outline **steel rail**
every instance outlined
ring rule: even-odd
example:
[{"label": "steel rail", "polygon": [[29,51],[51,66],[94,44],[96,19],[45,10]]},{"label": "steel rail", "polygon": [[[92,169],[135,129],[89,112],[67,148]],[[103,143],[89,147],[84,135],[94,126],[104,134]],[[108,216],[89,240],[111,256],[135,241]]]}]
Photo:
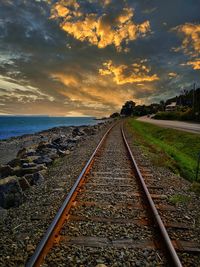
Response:
[{"label": "steel rail", "polygon": [[164,225],[156,207],[154,203],[147,187],[140,171],[134,158],[131,150],[127,141],[124,131],[123,127],[122,126],[121,130],[124,142],[128,151],[134,167],[137,175],[139,179],[146,196],[147,200],[153,214],[155,221],[158,226],[165,244],[167,251],[169,254],[171,258],[172,264],[176,267],[182,267],[182,265],[178,256],[174,248],[167,231]]},{"label": "steel rail", "polygon": [[45,250],[49,251],[48,250],[48,244],[55,234],[55,230],[61,218],[68,207],[73,197],[85,175],[90,168],[92,164],[97,153],[111,130],[118,122],[117,122],[108,129],[98,144],[95,150],[88,161],[78,177],[76,181],[63,203],[46,232],[36,249],[34,253],[26,264],[26,267],[33,267],[40,266],[40,265],[44,259],[45,255],[46,257]]}]

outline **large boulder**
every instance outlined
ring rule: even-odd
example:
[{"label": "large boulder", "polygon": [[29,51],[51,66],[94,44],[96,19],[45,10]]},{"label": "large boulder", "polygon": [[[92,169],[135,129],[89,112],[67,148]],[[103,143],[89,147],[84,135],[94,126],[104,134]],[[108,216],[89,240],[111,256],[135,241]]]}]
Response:
[{"label": "large boulder", "polygon": [[34,173],[33,176],[33,181],[32,179],[33,185],[40,184],[44,181],[44,177],[41,172],[36,172],[38,173]]},{"label": "large boulder", "polygon": [[58,157],[59,159],[59,156],[57,152],[57,149],[54,149],[52,150],[47,153],[48,157],[49,157],[53,160],[57,159]]},{"label": "large boulder", "polygon": [[59,144],[55,143],[49,143],[49,146],[48,144],[47,148],[54,149],[58,149],[59,148]]},{"label": "large boulder", "polygon": [[69,154],[69,152],[66,152],[69,150],[64,151],[59,149],[58,150],[57,152],[60,157],[63,157]]},{"label": "large boulder", "polygon": [[22,190],[23,191],[24,191],[30,188],[30,184],[26,178],[24,177],[20,177],[18,180],[19,183]]},{"label": "large boulder", "polygon": [[80,136],[75,136],[77,137],[69,138],[68,137],[67,141],[69,147],[69,144],[74,144],[79,140]]},{"label": "large boulder", "polygon": [[26,174],[24,177],[26,180],[30,185],[31,186],[39,184],[41,184],[44,180],[43,172],[41,171],[33,174]]},{"label": "large boulder", "polygon": [[26,180],[29,184],[31,187],[33,184],[33,174],[26,174],[22,177],[26,179]]},{"label": "large boulder", "polygon": [[10,161],[9,161],[7,165],[12,166],[10,167],[15,167],[20,166],[21,162],[22,161],[18,158],[16,158],[14,159]]},{"label": "large boulder", "polygon": [[72,133],[72,137],[80,136],[84,135],[84,132],[79,128],[77,127],[73,129]]},{"label": "large boulder", "polygon": [[21,159],[21,163],[35,163],[35,162],[39,157],[40,159],[40,155],[37,155],[33,156],[29,156],[25,159]]},{"label": "large boulder", "polygon": [[9,165],[0,165],[0,178],[5,178],[5,177],[13,175],[13,171],[14,169]]},{"label": "large boulder", "polygon": [[15,176],[11,176],[0,180],[0,206],[6,209],[10,208],[11,207],[16,207],[22,204],[24,196],[23,192],[18,181],[18,178]]},{"label": "large boulder", "polygon": [[67,141],[64,142],[63,141],[60,145],[59,143],[59,149],[62,150],[67,150],[69,147],[69,145]]},{"label": "large boulder", "polygon": [[46,166],[42,164],[39,164],[34,167],[30,167],[22,168],[24,167],[18,168],[19,167],[15,168],[14,169],[13,174],[20,177],[24,176],[26,174],[31,174],[35,173],[44,169],[46,169]]},{"label": "large boulder", "polygon": [[49,157],[45,155],[43,156],[42,156],[38,158],[35,160],[34,161],[35,163],[40,164],[44,164],[48,166],[49,165],[52,163],[52,159]]},{"label": "large boulder", "polygon": [[83,129],[84,133],[89,136],[90,135],[94,135],[96,132],[95,128],[93,127],[94,128],[90,127],[87,127]]},{"label": "large boulder", "polygon": [[25,148],[23,148],[19,150],[17,154],[17,158],[22,158],[26,155],[27,149]]},{"label": "large boulder", "polygon": [[20,163],[22,163],[19,165],[23,165],[25,163],[29,163],[30,162],[29,157],[28,158],[24,158],[20,159]]},{"label": "large boulder", "polygon": [[49,142],[45,142],[43,141],[39,143],[37,148],[37,152],[39,152],[50,145],[50,143]]},{"label": "large boulder", "polygon": [[59,157],[57,153],[57,149],[53,148],[46,148],[48,147],[44,148],[40,151],[40,156],[43,157],[47,156],[51,159],[53,160]]},{"label": "large boulder", "polygon": [[36,164],[32,162],[28,163],[24,163],[22,164],[22,168],[29,168],[36,167]]},{"label": "large boulder", "polygon": [[67,149],[65,149],[66,151],[69,150],[70,150],[70,151],[74,149],[75,145],[75,143],[69,143],[67,147]]},{"label": "large boulder", "polygon": [[57,138],[52,141],[52,143],[56,144],[60,144],[62,141],[62,139],[63,138],[59,137]]},{"label": "large boulder", "polygon": [[35,156],[36,154],[36,150],[32,148],[31,148],[27,150],[26,155],[29,156]]}]

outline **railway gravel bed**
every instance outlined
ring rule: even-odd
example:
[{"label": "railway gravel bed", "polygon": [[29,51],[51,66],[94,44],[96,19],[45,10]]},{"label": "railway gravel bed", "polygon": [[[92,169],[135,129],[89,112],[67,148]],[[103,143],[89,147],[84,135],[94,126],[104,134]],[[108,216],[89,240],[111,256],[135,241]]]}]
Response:
[{"label": "railway gravel bed", "polygon": [[[187,228],[179,229],[167,228],[170,238],[179,240],[179,239],[192,242],[200,243],[200,196],[191,190],[191,183],[186,180],[178,175],[175,174],[171,171],[165,167],[161,167],[157,164],[151,158],[151,153],[153,152],[148,153],[147,151],[136,137],[133,137],[131,132],[129,128],[125,127],[126,136],[136,161],[145,179],[147,186],[158,186],[162,188],[161,190],[149,189],[150,193],[161,193],[163,196],[162,205],[169,205],[174,207],[176,209],[174,211],[164,210],[159,211],[160,216],[166,223],[169,222],[180,223]],[[182,262],[183,266],[200,267],[200,254],[191,254],[179,252],[178,254]],[[161,203],[161,199],[160,198],[154,199],[154,203],[157,204]],[[180,201],[176,201],[180,196]]]},{"label": "railway gravel bed", "polygon": [[135,224],[127,223],[125,227],[124,224],[117,223],[119,224],[107,223],[108,224],[103,223],[91,222],[92,221],[86,222],[83,221],[79,222],[72,222],[68,221],[62,229],[61,232],[62,235],[77,236],[90,236],[88,235],[94,236],[110,238],[130,238],[135,240],[139,240],[147,238],[151,235],[152,235],[153,227],[141,226]]},{"label": "railway gravel bed", "polygon": [[51,255],[47,258],[46,263],[41,266],[44,267],[49,267],[60,266],[64,267],[69,266],[69,267],[80,266],[85,266],[92,267],[96,266],[101,267],[105,266],[122,267],[139,267],[143,266],[146,267],[165,266],[164,257],[160,251],[154,250],[150,251],[146,249],[127,249],[123,248],[119,249],[108,247],[110,248],[96,248],[76,246],[75,245],[68,247],[70,246],[63,244],[59,247],[53,248]]},{"label": "railway gravel bed", "polygon": [[[170,266],[166,261],[166,257],[160,249],[154,248],[152,242],[157,236],[148,213],[145,209],[145,204],[140,192],[140,188],[133,178],[133,173],[130,169],[130,162],[124,158],[125,149],[119,136],[119,128],[115,127],[114,132],[114,138],[108,138],[104,146],[106,152],[104,158],[96,157],[95,166],[86,178],[87,184],[83,184],[70,212],[69,217],[59,234],[60,242],[53,247],[41,267],[67,266],[71,267],[80,266],[97,267],[140,266],[144,267],[165,266]],[[26,196],[26,202],[19,207],[1,211],[0,230],[3,234],[0,238],[1,247],[0,254],[0,266],[17,266],[22,267],[30,256],[31,256],[69,191],[106,129],[102,129],[99,133],[79,143],[77,148],[67,156],[61,159],[49,168],[45,182],[41,185],[32,187]],[[190,191],[190,183],[166,169],[153,165],[149,157],[134,140],[129,131],[125,131],[134,156],[141,170],[153,199],[165,223],[183,224],[187,227],[182,229],[167,228],[171,239],[199,242],[200,230],[200,198],[194,193]],[[200,267],[200,254],[194,254],[183,252],[177,252],[184,267]],[[187,201],[173,204],[171,200],[175,195],[182,195],[187,196]]]},{"label": "railway gravel bed", "polygon": [[[156,248],[153,242],[157,237],[154,227],[143,200],[144,196],[135,176],[128,154],[121,135],[120,125],[116,125],[112,130],[97,155],[93,165],[80,188],[78,190],[78,194],[73,205],[68,214],[67,219],[58,234],[56,234],[59,244],[54,246],[48,253],[43,266],[98,266],[98,264],[105,264],[101,266],[167,266],[165,257],[160,249]],[[144,224],[148,221],[147,225]]]},{"label": "railway gravel bed", "polygon": [[109,205],[109,209],[107,206],[103,207],[95,207],[97,206],[86,207],[83,205],[84,206],[80,206],[73,208],[70,212],[70,214],[78,216],[85,216],[89,218],[94,216],[95,217],[99,217],[103,216],[104,218],[108,218],[111,216],[113,217],[111,218],[124,219],[131,219],[145,217],[145,211],[137,210],[133,210],[133,208],[127,208],[125,207],[117,208],[113,205]]}]

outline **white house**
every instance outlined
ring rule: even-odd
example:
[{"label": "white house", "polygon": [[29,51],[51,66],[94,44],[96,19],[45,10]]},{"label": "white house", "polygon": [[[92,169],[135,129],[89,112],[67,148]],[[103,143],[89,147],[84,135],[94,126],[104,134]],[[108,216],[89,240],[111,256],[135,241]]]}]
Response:
[{"label": "white house", "polygon": [[176,102],[172,102],[172,103],[166,106],[165,111],[175,111],[177,108]]}]

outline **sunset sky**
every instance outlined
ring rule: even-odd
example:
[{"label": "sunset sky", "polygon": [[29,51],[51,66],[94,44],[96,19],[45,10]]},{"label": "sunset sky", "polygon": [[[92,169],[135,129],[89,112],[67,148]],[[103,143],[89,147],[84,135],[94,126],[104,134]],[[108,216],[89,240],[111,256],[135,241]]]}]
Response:
[{"label": "sunset sky", "polygon": [[0,114],[43,114],[59,116],[104,116],[120,110],[121,105],[127,100],[132,100],[139,104],[147,104],[160,101],[176,95],[183,88],[190,89],[194,81],[200,86],[200,0],[170,0],[166,1],[156,0],[100,0],[0,0]]}]

